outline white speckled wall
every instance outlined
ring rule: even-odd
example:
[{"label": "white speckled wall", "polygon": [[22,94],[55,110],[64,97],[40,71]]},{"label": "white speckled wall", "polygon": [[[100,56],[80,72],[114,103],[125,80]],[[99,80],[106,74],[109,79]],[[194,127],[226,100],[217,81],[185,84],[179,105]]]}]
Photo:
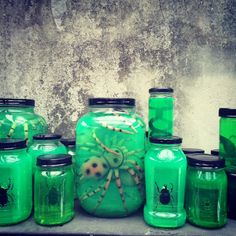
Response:
[{"label": "white speckled wall", "polygon": [[0,97],[29,98],[35,98],[37,105],[37,112],[45,116],[50,125],[51,131],[62,133],[69,137],[73,134],[77,119],[86,112],[87,97],[133,97],[137,99],[137,110],[144,114],[146,121],[148,110],[147,104],[148,96],[148,89],[153,86],[170,86],[174,88],[176,100],[175,113],[175,133],[183,137],[185,147],[205,148],[207,151],[218,146],[218,107],[236,107],[236,17],[236,2],[232,0],[218,1],[200,1],[196,0],[184,1],[142,0],[138,1],[93,0],[84,1],[68,0],[37,1],[29,0],[0,0]]}]

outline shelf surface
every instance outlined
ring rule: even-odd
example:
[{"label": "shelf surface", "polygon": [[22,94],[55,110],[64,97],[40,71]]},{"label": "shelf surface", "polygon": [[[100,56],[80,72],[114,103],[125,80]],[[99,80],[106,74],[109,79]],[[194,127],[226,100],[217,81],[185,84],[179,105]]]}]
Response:
[{"label": "shelf surface", "polygon": [[215,229],[211,230],[198,228],[187,223],[186,223],[184,227],[176,229],[164,229],[154,228],[147,225],[143,220],[143,216],[142,211],[128,217],[122,218],[102,218],[94,217],[89,215],[79,208],[79,210],[77,206],[76,214],[72,221],[62,226],[56,226],[50,227],[37,225],[34,221],[33,216],[32,216],[27,220],[21,223],[15,225],[7,226],[0,226],[0,233],[5,235],[10,234],[16,234],[23,235],[21,234],[47,235],[51,235],[55,234],[62,235],[138,235],[153,235],[157,236],[161,235],[165,235],[172,236],[170,235],[181,236],[187,235],[194,236],[206,235],[209,236],[216,236],[220,235],[229,236],[236,236],[236,221],[228,219],[228,224],[224,227],[220,229]]}]

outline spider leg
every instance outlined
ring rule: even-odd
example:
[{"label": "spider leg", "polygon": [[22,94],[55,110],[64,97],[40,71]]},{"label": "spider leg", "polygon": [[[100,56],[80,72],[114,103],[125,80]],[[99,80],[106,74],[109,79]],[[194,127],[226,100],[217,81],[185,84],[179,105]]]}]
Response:
[{"label": "spider leg", "polygon": [[111,180],[113,172],[114,171],[110,170],[106,179],[106,181],[103,187],[103,192],[102,192],[98,201],[93,211],[93,213],[95,212],[100,205],[104,198],[109,187]]},{"label": "spider leg", "polygon": [[8,138],[10,138],[14,132],[16,127],[16,122],[13,122],[13,123],[7,135]]},{"label": "spider leg", "polygon": [[118,117],[129,127],[136,133],[137,133],[137,131],[134,127],[131,122],[129,122],[126,118],[121,116],[120,114],[116,113],[113,114]]},{"label": "spider leg", "polygon": [[127,160],[126,162],[132,163],[136,169],[137,170],[142,174],[143,174],[143,170],[138,164],[135,160]]},{"label": "spider leg", "polygon": [[93,137],[98,144],[106,151],[110,153],[111,153],[116,156],[120,156],[120,154],[113,150],[104,145],[97,137],[94,131],[93,136]]},{"label": "spider leg", "polygon": [[123,205],[123,206],[125,210],[127,214],[128,212],[128,210],[125,202],[125,198],[123,190],[121,181],[119,173],[119,170],[117,169],[114,170],[115,177],[115,181],[119,191],[120,195]]},{"label": "spider leg", "polygon": [[173,190],[173,184],[171,183],[170,182],[171,188],[170,192],[174,191]]},{"label": "spider leg", "polygon": [[102,190],[102,186],[99,186],[99,187],[94,190],[93,190],[88,193],[87,193],[80,197],[79,201],[80,199],[80,203],[81,202],[85,200],[90,197],[91,197]]},{"label": "spider leg", "polygon": [[160,190],[156,182],[155,183],[155,184],[157,188],[158,193],[160,193]]},{"label": "spider leg", "polygon": [[6,190],[7,190],[11,189],[12,191],[13,187],[10,177],[9,179],[9,183],[8,186]]},{"label": "spider leg", "polygon": [[26,123],[24,123],[24,132],[25,138],[27,141],[28,137],[28,124]]},{"label": "spider leg", "polygon": [[123,133],[130,134],[135,134],[133,132],[119,128],[106,124],[108,123],[103,122],[99,124],[101,125],[101,126],[110,130]]}]

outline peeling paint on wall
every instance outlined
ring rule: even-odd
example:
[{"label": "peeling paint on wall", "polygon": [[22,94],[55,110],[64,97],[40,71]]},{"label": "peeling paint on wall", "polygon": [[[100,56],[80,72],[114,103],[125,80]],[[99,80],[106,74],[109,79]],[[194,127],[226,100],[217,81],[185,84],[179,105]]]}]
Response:
[{"label": "peeling paint on wall", "polygon": [[234,0],[206,1],[179,1],[145,0],[140,1],[92,0],[87,1],[73,0],[42,1],[28,0],[0,0],[0,69],[1,97],[12,97],[35,98],[37,106],[37,112],[45,116],[50,126],[51,131],[62,133],[68,136],[73,136],[77,119],[87,111],[87,98],[92,97],[133,97],[137,99],[137,110],[144,115],[147,122],[148,102],[148,89],[153,86],[165,87],[170,86],[174,88],[176,100],[175,105],[175,133],[183,137],[184,141],[184,146],[204,148],[208,151],[218,146],[218,116],[217,112],[219,107],[236,107],[236,63],[236,4]]}]

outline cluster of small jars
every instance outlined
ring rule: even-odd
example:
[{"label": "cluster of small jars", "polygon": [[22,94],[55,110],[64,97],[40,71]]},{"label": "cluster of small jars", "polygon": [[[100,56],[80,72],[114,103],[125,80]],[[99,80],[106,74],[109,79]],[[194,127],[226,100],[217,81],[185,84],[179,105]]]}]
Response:
[{"label": "cluster of small jars", "polygon": [[[198,154],[190,154],[194,150],[185,149],[186,156],[181,148],[182,138],[173,135],[174,119],[174,108],[173,88],[151,88],[150,92],[149,107],[149,128],[147,134],[144,120],[135,112],[135,100],[130,98],[89,98],[89,111],[79,119],[76,128],[76,140],[63,140],[59,134],[48,134],[47,125],[44,119],[34,113],[34,101],[25,99],[0,99],[0,122],[1,128],[0,139],[0,225],[13,224],[26,219],[30,215],[32,208],[32,194],[34,201],[34,217],[36,222],[42,225],[54,225],[66,223],[74,217],[74,198],[78,197],[81,207],[90,214],[101,217],[121,217],[128,216],[142,207],[146,196],[146,200],[144,208],[144,219],[146,223],[155,227],[164,227],[173,228],[183,226],[186,220],[198,226],[212,228],[222,227],[226,223],[227,209],[227,180],[224,170],[225,162],[233,163],[232,155],[235,151],[235,138],[230,129],[224,134],[226,128],[222,128],[220,139],[220,155],[223,159],[216,155],[217,149],[210,155],[195,150]],[[232,124],[234,128],[235,109],[227,109],[219,113],[224,116],[221,126]],[[228,172],[230,187],[235,186],[235,171],[229,170]],[[235,218],[235,202],[231,208]],[[230,192],[231,200],[235,196]],[[230,118],[226,115],[230,112]]]}]

